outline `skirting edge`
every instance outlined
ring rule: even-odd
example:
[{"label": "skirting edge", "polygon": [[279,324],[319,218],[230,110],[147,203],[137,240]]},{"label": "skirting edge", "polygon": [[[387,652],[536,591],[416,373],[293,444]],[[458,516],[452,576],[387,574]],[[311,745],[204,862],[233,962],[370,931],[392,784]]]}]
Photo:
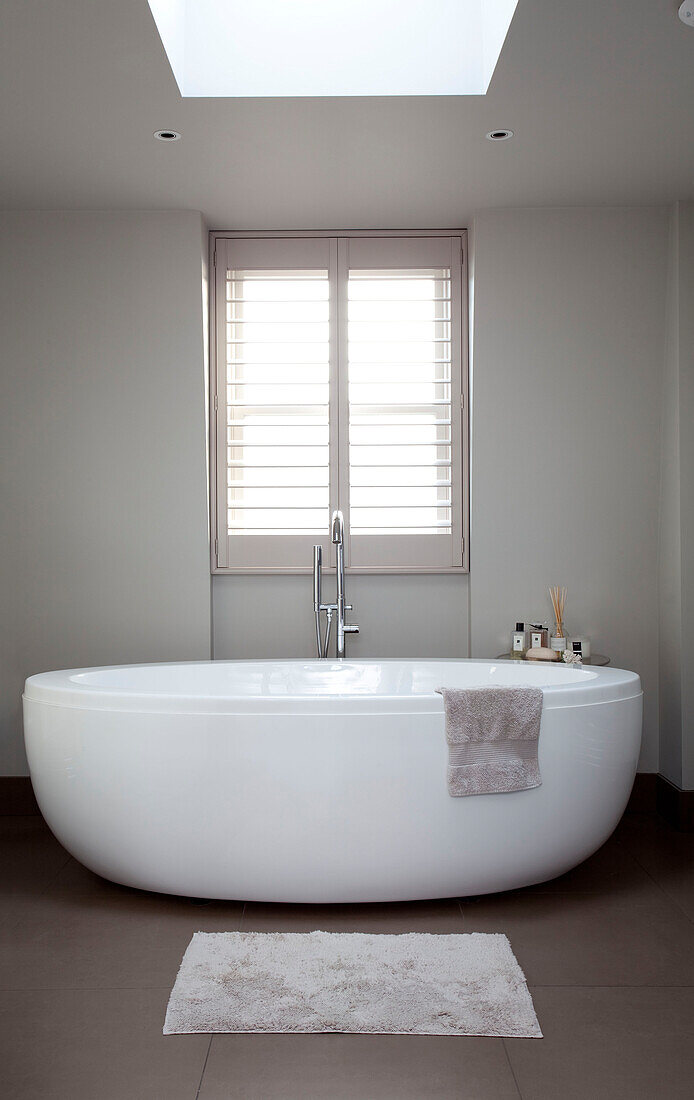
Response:
[{"label": "skirting edge", "polygon": [[658,777],[656,773],[636,773],[633,788],[627,805],[626,812],[643,813],[656,813],[656,790]]},{"label": "skirting edge", "polygon": [[30,777],[26,776],[0,776],[0,816],[12,816],[35,815],[40,813],[33,790]]},{"label": "skirting edge", "polygon": [[682,832],[694,832],[694,790],[682,790],[658,773],[656,788],[656,806],[658,814],[662,817],[675,829]]}]

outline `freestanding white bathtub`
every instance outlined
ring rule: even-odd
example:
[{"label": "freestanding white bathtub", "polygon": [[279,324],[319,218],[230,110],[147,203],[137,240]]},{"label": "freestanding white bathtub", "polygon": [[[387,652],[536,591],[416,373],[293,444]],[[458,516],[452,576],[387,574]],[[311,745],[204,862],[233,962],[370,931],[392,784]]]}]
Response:
[{"label": "freestanding white bathtub", "polygon": [[[32,781],[43,815],[60,841],[81,863],[113,881],[149,890],[202,897],[297,902],[359,902],[418,899],[501,891],[553,878],[586,858],[608,838],[624,811],[632,786],[640,747],[642,696],[639,676],[628,671],[468,660],[323,661],[214,662],[103,668],[41,674],[27,679],[24,698],[25,734]],[[447,794],[443,705],[435,687],[521,683],[542,686],[544,701],[539,750],[542,786],[521,792],[453,798]]]}]

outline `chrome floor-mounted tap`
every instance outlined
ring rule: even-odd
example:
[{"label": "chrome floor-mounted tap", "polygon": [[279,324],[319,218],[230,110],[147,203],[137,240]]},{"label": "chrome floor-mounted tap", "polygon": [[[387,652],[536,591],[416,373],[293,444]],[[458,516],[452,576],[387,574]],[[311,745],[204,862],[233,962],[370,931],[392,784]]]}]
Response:
[{"label": "chrome floor-mounted tap", "polygon": [[[331,541],[336,547],[336,604],[323,604],[321,596],[322,580],[322,547],[318,545],[314,546],[313,564],[313,601],[315,621],[317,654],[319,658],[327,658],[333,616],[336,616],[336,657],[342,660],[345,656],[345,634],[359,634],[359,626],[345,623],[345,611],[352,611],[352,605],[345,604],[344,544],[344,521],[341,511],[335,511],[332,516],[331,533]],[[321,612],[326,612],[326,626],[324,639],[321,628]]]}]

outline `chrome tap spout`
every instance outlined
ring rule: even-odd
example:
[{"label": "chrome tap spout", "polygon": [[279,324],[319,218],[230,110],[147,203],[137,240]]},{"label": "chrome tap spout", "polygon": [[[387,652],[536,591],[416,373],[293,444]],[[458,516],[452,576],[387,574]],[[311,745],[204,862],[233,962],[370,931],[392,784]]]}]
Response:
[{"label": "chrome tap spout", "polygon": [[[336,619],[336,657],[343,660],[345,656],[345,636],[350,633],[355,634],[359,632],[358,625],[345,623],[345,611],[352,611],[352,606],[345,602],[344,541],[344,519],[341,511],[337,510],[333,513],[331,524],[331,542],[336,546],[336,604],[322,604],[322,545],[315,545],[313,549],[313,607],[315,619],[316,644],[318,658],[326,658],[330,640],[333,615]],[[326,629],[324,639],[321,635],[321,612],[326,612]]]},{"label": "chrome tap spout", "polygon": [[345,659],[345,635],[351,633],[356,635],[359,631],[357,624],[345,624],[345,610],[351,610],[351,605],[346,605],[345,600],[344,545],[344,519],[341,511],[337,510],[333,513],[331,528],[331,538],[336,547],[336,594],[337,608],[336,653],[337,659]]}]

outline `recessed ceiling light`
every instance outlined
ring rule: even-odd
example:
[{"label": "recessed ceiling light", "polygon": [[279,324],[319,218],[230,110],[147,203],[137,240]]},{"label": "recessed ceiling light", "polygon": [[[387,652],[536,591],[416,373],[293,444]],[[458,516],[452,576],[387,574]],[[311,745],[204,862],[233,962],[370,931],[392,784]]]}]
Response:
[{"label": "recessed ceiling light", "polygon": [[173,130],[167,129],[154,131],[154,137],[160,141],[169,142],[180,140],[181,134]]},{"label": "recessed ceiling light", "polygon": [[518,3],[513,0],[324,0],[148,0],[180,92],[185,97],[250,97],[446,96],[485,95]]},{"label": "recessed ceiling light", "polygon": [[491,141],[504,141],[509,139],[514,136],[514,131],[507,129],[496,129],[486,133],[486,138]]},{"label": "recessed ceiling light", "polygon": [[678,12],[680,20],[688,26],[694,26],[694,0],[685,0],[680,6]]}]

